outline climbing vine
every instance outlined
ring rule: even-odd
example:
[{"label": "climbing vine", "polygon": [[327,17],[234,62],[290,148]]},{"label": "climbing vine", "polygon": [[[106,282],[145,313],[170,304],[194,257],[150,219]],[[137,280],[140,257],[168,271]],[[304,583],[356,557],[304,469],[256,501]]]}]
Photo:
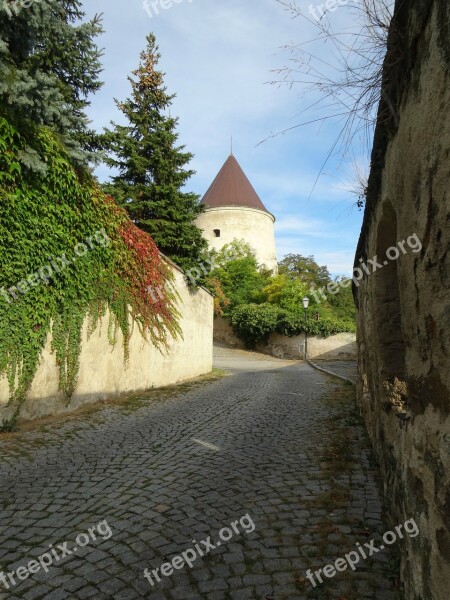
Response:
[{"label": "climbing vine", "polygon": [[[51,344],[60,372],[60,388],[70,400],[76,388],[83,328],[88,317],[90,333],[108,310],[110,315],[110,342],[116,343],[118,330],[122,332],[125,355],[128,358],[128,343],[135,324],[142,334],[162,350],[167,346],[169,336],[180,336],[172,271],[160,255],[151,237],[134,226],[123,210],[116,206],[114,200],[102,193],[89,173],[75,172],[64,150],[53,134],[45,128],[36,128],[25,136],[4,119],[0,119],[0,375],[7,375],[10,391],[10,404],[14,404],[16,418],[33,382],[42,352],[51,333]],[[28,168],[20,157],[31,152],[45,158],[40,173]]]}]

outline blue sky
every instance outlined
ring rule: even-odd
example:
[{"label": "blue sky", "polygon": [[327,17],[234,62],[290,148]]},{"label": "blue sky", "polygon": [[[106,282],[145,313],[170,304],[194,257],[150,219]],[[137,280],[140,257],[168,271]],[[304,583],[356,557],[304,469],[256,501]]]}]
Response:
[{"label": "blue sky", "polygon": [[[83,4],[88,17],[102,12],[105,33],[99,41],[104,50],[103,88],[92,100],[89,115],[98,131],[112,120],[122,121],[112,98],[125,99],[131,91],[126,77],[138,66],[140,52],[145,48],[145,36],[152,30],[156,35],[162,57],[159,65],[166,74],[167,90],[177,94],[171,113],[179,118],[180,143],[195,155],[192,165],[197,174],[190,181],[189,189],[203,195],[230,152],[230,136],[234,138],[234,153],[266,206],[276,217],[276,239],[279,260],[287,253],[313,254],[320,264],[325,264],[333,274],[350,274],[354,255],[363,215],[355,208],[355,197],[344,188],[352,178],[352,161],[332,156],[313,192],[314,182],[341,126],[334,121],[298,128],[281,135],[271,136],[318,114],[299,114],[311,101],[302,84],[291,86],[269,84],[279,76],[273,71],[289,63],[289,53],[283,46],[308,40],[314,32],[305,20],[292,18],[276,0],[180,0],[165,10],[159,3],[159,15],[150,7],[150,17],[144,9],[143,0],[85,0]],[[108,178],[108,168],[101,167],[96,171],[102,182]],[[332,16],[345,21],[345,7]],[[310,0],[299,0],[299,5],[308,6]],[[325,57],[330,48],[323,48]]]}]

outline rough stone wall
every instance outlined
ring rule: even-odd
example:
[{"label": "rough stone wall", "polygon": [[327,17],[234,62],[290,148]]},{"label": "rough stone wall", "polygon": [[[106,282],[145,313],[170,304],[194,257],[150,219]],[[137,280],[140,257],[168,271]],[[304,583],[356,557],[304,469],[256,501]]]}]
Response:
[{"label": "rough stone wall", "polygon": [[[450,8],[447,0],[410,0],[397,3],[383,75],[383,91],[375,137],[365,216],[355,263],[377,257],[382,267],[364,278],[355,294],[358,306],[359,402],[381,465],[388,510],[393,526],[415,517],[421,531],[420,536],[403,542],[401,572],[407,600],[448,600],[450,593],[450,322]],[[386,250],[416,234],[423,248],[417,252],[408,251],[385,266]]]},{"label": "rough stone wall", "polygon": [[[213,328],[213,297],[202,287],[195,292],[190,290],[181,271],[174,266],[175,286],[180,296],[179,309],[181,316],[180,324],[183,332],[183,339],[172,340],[168,351],[164,355],[149,342],[143,339],[136,326],[130,341],[129,365],[125,368],[122,338],[120,331],[115,347],[111,346],[108,340],[108,314],[89,337],[86,323],[84,327],[78,384],[75,394],[69,404],[58,389],[58,371],[49,338],[29,395],[22,408],[21,419],[29,419],[74,410],[84,404],[114,397],[121,394],[170,385],[210,372],[212,368]],[[0,378],[0,422],[11,417],[14,407],[7,407],[9,392],[7,378]]]},{"label": "rough stone wall", "polygon": [[[248,243],[258,259],[259,263],[274,271],[277,271],[277,261],[274,230],[274,217],[270,214],[257,209],[242,207],[222,207],[206,209],[197,219],[196,223],[203,231],[204,236],[211,249],[219,250],[225,245],[236,239],[243,239]],[[220,237],[215,236],[214,230],[220,230]]]}]

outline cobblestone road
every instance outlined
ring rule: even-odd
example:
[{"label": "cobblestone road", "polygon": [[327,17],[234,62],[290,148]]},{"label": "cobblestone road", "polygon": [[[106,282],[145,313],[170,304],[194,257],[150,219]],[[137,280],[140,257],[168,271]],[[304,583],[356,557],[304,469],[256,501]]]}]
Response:
[{"label": "cobblestone road", "polygon": [[[113,536],[104,535],[56,563],[27,577],[7,590],[0,582],[0,598],[35,600],[98,599],[205,600],[363,599],[395,599],[391,585],[392,557],[385,551],[359,564],[357,571],[344,571],[314,588],[305,577],[307,567],[316,570],[354,549],[354,543],[378,540],[385,530],[368,440],[353,405],[353,388],[304,365],[221,348],[216,361],[230,373],[220,380],[157,395],[152,393],[129,402],[108,405],[86,415],[57,420],[24,432],[0,437],[0,570],[11,573],[52,548],[61,556],[64,541],[73,552],[77,536],[106,519]],[[248,514],[256,527],[252,533],[249,519],[239,522],[232,538],[193,563],[195,567],[179,569],[153,586],[143,575],[144,568],[155,569],[209,536],[215,544],[219,539],[219,531]]]}]

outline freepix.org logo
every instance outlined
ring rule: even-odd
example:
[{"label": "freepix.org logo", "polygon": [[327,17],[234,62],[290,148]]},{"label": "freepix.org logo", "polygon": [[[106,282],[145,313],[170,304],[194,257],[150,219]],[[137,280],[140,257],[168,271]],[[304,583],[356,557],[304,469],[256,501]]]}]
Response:
[{"label": "freepix.org logo", "polygon": [[193,568],[195,561],[207,555],[225,543],[229,542],[233,537],[239,535],[243,532],[250,535],[255,529],[255,524],[249,514],[247,514],[230,524],[230,527],[223,527],[219,533],[219,539],[213,542],[210,536],[199,542],[192,540],[194,546],[180,553],[180,555],[176,556],[169,562],[165,563],[161,566],[151,571],[148,568],[144,570],[144,577],[148,580],[152,587],[156,584],[162,581],[161,577],[170,577],[175,571],[183,569],[186,567]]},{"label": "freepix.org logo", "polygon": [[371,540],[363,545],[356,543],[356,550],[352,550],[343,557],[337,559],[333,562],[313,572],[311,569],[307,569],[306,576],[315,589],[318,581],[320,585],[324,583],[323,576],[327,578],[333,578],[340,572],[344,571],[348,568],[355,571],[361,560],[366,560],[378,553],[382,551],[388,546],[395,544],[399,540],[405,539],[405,535],[411,538],[417,537],[420,532],[419,528],[413,517],[404,523],[395,527],[395,531],[388,531],[383,534],[383,543],[379,546],[375,546],[375,540]]},{"label": "freepix.org logo", "polygon": [[332,295],[336,294],[343,288],[349,287],[353,283],[358,288],[362,279],[373,274],[389,265],[390,262],[398,260],[401,256],[408,253],[408,248],[414,253],[420,252],[424,246],[415,232],[405,240],[399,241],[396,246],[393,246],[387,249],[384,261],[383,258],[379,260],[377,255],[365,262],[362,258],[359,261],[360,266],[353,269],[353,278],[344,278],[339,281],[330,281],[326,287],[318,288],[311,286],[310,291],[318,304],[328,299],[325,291]]},{"label": "freepix.org logo", "polygon": [[9,17],[17,16],[23,8],[27,8],[31,7],[34,3],[39,3],[43,0],[15,0],[11,1],[7,0],[3,0],[3,6],[5,10]]},{"label": "freepix.org logo", "polygon": [[7,289],[0,287],[0,300],[4,300],[8,304],[10,304],[29,292],[32,288],[37,287],[43,284],[49,285],[51,280],[58,276],[67,268],[75,264],[78,259],[83,257],[98,246],[104,247],[110,245],[110,239],[103,228],[74,247],[73,252],[74,255],[69,259],[65,253],[55,257],[49,257],[49,262],[41,267],[35,272],[30,274],[15,285]]},{"label": "freepix.org logo", "polygon": [[69,549],[69,542],[65,542],[54,545],[50,544],[47,551],[36,558],[29,561],[26,566],[19,566],[16,570],[5,573],[0,571],[0,581],[7,590],[32,576],[42,570],[47,574],[51,566],[61,561],[70,556],[75,555],[80,548],[87,546],[99,538],[104,541],[110,539],[112,535],[112,530],[107,521],[104,520],[94,526],[89,528],[87,533],[82,532],[77,535],[75,540],[75,544]]},{"label": "freepix.org logo", "polygon": [[309,14],[318,22],[323,18],[326,13],[331,12],[335,12],[338,8],[349,4],[349,0],[329,0],[319,5],[315,6],[311,4],[308,9]]},{"label": "freepix.org logo", "polygon": [[188,1],[186,2],[192,3],[193,0],[143,0],[143,7],[149,18],[152,18],[159,15],[161,10],[168,10],[174,6],[174,4],[178,4]]}]

